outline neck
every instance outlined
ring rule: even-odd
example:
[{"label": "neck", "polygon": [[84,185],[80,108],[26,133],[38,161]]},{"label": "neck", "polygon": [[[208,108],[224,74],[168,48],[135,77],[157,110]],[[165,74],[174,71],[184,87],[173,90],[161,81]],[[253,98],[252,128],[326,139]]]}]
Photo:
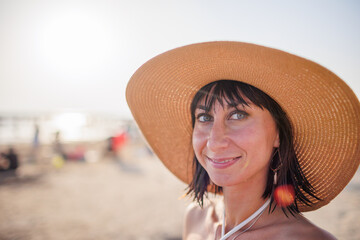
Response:
[{"label": "neck", "polygon": [[267,199],[263,199],[262,197],[266,184],[266,178],[261,181],[257,178],[256,180],[248,180],[247,182],[234,186],[223,187],[224,200],[226,220],[226,226],[225,231],[227,232],[250,216],[256,211],[265,203]]}]

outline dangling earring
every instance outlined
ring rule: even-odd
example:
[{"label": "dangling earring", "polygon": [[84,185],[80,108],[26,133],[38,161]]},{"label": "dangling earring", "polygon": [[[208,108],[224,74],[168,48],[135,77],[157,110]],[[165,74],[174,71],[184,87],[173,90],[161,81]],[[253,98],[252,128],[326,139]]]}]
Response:
[{"label": "dangling earring", "polygon": [[278,179],[278,175],[277,173],[281,168],[283,164],[279,150],[278,148],[274,153],[273,157],[277,152],[278,156],[279,164],[275,169],[271,168],[271,169],[274,173],[274,174],[273,197],[277,205],[283,208],[287,207],[294,203],[295,199],[295,191],[293,185],[288,184],[282,185],[277,186]]},{"label": "dangling earring", "polygon": [[277,183],[277,172],[278,171],[274,172],[274,176],[273,185],[275,186]]},{"label": "dangling earring", "polygon": [[274,157],[277,153],[278,155],[280,164],[274,169],[271,167],[270,168],[274,173],[274,179],[273,181],[274,187],[277,183],[277,174],[278,170],[282,167],[282,163],[281,156],[279,152],[279,148],[277,148],[273,155],[272,159],[274,159]]}]

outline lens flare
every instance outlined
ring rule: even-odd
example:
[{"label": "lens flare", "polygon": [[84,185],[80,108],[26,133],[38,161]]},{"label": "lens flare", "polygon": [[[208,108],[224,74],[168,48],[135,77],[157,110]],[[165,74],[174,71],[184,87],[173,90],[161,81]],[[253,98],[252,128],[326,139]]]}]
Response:
[{"label": "lens flare", "polygon": [[294,187],[291,185],[283,185],[276,187],[276,188],[274,192],[274,198],[278,206],[283,207],[287,207],[294,203],[295,198],[295,194]]}]

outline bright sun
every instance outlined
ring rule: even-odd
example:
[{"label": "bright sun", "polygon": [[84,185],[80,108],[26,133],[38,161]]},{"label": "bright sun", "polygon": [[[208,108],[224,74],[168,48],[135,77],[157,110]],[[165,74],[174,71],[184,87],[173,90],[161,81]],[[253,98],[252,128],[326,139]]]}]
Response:
[{"label": "bright sun", "polygon": [[45,23],[42,33],[42,43],[41,47],[45,62],[51,68],[59,70],[60,69],[66,72],[83,71],[97,66],[111,54],[111,43],[108,42],[113,38],[109,35],[111,33],[99,16],[98,18],[89,12],[80,11],[80,9],[70,9],[65,12],[57,13],[50,17],[49,21]]}]

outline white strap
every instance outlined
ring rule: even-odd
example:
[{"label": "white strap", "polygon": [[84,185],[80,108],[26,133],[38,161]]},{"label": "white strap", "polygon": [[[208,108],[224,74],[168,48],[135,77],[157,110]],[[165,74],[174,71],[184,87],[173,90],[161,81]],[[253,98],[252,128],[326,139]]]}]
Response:
[{"label": "white strap", "polygon": [[233,234],[239,230],[251,221],[263,211],[264,211],[266,207],[270,204],[270,199],[268,199],[258,210],[245,220],[233,228],[232,230],[225,234],[225,208],[224,211],[223,217],[222,232],[222,236],[220,240],[225,240]]}]

